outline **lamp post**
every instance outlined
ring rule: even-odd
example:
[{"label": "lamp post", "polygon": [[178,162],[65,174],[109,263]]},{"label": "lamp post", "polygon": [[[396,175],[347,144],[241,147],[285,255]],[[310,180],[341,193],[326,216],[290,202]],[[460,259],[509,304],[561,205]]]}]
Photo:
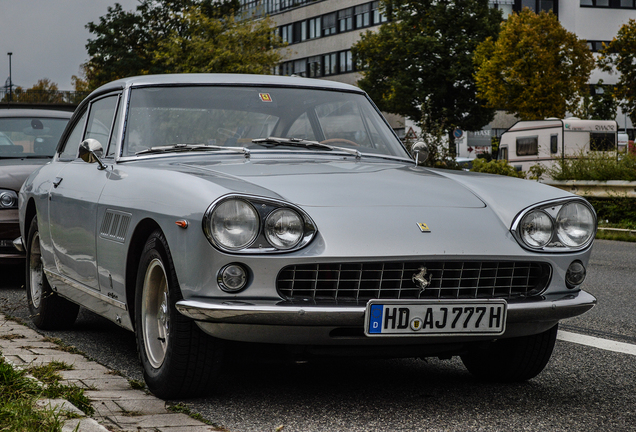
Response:
[{"label": "lamp post", "polygon": [[11,64],[11,60],[12,52],[8,52],[7,54],[9,57],[9,100],[8,98],[9,104],[12,100],[12,81]]}]

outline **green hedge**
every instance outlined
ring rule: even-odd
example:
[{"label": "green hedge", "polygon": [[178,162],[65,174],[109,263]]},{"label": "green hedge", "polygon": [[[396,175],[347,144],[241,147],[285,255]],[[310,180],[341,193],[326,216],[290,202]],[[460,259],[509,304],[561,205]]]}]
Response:
[{"label": "green hedge", "polygon": [[636,199],[616,197],[608,198],[594,198],[590,197],[586,198],[592,205],[596,211],[599,220],[599,224],[607,226],[618,225],[623,228],[636,229]]}]

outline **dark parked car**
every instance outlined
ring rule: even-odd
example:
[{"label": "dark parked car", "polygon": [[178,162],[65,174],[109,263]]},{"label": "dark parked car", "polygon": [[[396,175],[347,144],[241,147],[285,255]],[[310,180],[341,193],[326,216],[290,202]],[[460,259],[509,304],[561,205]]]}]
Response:
[{"label": "dark parked car", "polygon": [[0,109],[0,264],[18,263],[24,259],[24,254],[19,252],[13,245],[13,240],[19,236],[18,207],[18,192],[28,175],[38,168],[52,159],[60,137],[72,114],[71,112],[52,110],[18,109]]}]

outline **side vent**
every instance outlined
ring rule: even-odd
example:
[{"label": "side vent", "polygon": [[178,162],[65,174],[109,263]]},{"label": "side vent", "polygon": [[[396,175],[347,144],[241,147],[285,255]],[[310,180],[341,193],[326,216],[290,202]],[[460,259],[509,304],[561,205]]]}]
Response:
[{"label": "side vent", "polygon": [[100,231],[100,237],[111,240],[123,243],[125,240],[127,231],[132,214],[112,210],[106,210]]}]

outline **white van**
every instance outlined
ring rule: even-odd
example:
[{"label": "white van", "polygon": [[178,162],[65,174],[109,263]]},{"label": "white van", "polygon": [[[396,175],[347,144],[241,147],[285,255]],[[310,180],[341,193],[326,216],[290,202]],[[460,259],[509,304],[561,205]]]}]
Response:
[{"label": "white van", "polygon": [[502,134],[500,141],[498,158],[506,160],[517,169],[527,171],[530,167],[539,163],[547,168],[551,168],[554,162],[563,158],[576,157],[582,153],[590,151],[617,151],[617,122],[612,120],[582,120],[578,118],[572,117],[564,119],[557,119],[553,118],[536,121],[519,121]]}]

